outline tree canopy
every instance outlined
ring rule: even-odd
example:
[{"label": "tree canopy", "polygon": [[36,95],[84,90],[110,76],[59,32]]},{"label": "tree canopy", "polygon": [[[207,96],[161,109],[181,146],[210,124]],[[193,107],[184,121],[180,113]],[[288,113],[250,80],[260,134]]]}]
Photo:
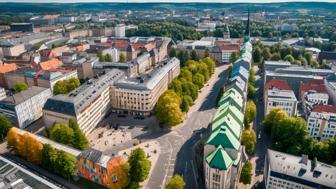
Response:
[{"label": "tree canopy", "polygon": [[257,114],[256,107],[256,106],[253,101],[249,100],[246,105],[244,116],[245,123],[245,127],[249,127],[249,124],[253,122],[255,119]]},{"label": "tree canopy", "polygon": [[176,176],[175,174],[166,186],[165,189],[184,189],[186,184],[184,181],[183,177],[177,174]]},{"label": "tree canopy", "polygon": [[239,181],[244,184],[247,185],[247,184],[251,184],[252,176],[252,164],[250,162],[246,162],[243,166],[240,177]]},{"label": "tree canopy", "polygon": [[28,85],[24,82],[18,81],[17,83],[16,81],[14,88],[15,88],[15,92],[17,92],[17,93],[28,89]]},{"label": "tree canopy", "polygon": [[244,128],[242,135],[242,143],[245,147],[246,152],[250,154],[252,154],[254,151],[256,140],[256,135],[253,129],[249,128],[245,129]]},{"label": "tree canopy", "polygon": [[[130,184],[131,186],[134,185],[138,186],[140,182],[144,181],[147,177],[148,177],[151,166],[151,162],[147,159],[145,152],[140,148],[137,148],[133,150],[130,155],[128,161],[130,168]],[[131,188],[133,187],[128,187]]]},{"label": "tree canopy", "polygon": [[80,82],[78,78],[70,78],[65,80],[57,81],[53,88],[53,93],[54,95],[63,94],[67,94],[73,90],[79,87],[80,86]]}]

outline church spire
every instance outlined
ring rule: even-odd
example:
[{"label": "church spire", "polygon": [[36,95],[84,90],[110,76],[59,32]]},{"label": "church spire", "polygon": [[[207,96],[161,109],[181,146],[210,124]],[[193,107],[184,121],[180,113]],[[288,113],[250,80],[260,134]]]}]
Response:
[{"label": "church spire", "polygon": [[247,22],[245,30],[245,36],[250,36],[250,10],[248,7],[248,15]]}]

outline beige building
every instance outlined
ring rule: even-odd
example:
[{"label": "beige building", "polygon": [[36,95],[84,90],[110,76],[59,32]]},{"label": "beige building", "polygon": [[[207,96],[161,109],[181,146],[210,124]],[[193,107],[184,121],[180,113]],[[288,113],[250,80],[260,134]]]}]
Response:
[{"label": "beige building", "polygon": [[140,76],[136,78],[128,78],[120,80],[111,88],[112,102],[112,108],[119,113],[121,113],[146,116],[150,114],[154,107],[158,99],[162,93],[168,89],[168,86],[172,80],[178,76],[180,72],[180,62],[177,58],[173,58],[162,62],[151,72],[148,74]]},{"label": "beige building", "polygon": [[91,79],[81,86],[73,91],[66,95],[57,95],[47,100],[47,101],[43,109],[44,120],[46,127],[51,127],[55,123],[67,123],[71,119],[76,120],[84,133],[87,134],[92,131],[103,118],[111,109],[111,101],[110,88],[114,83],[116,81],[125,76],[121,70],[113,69],[102,75],[97,78]]}]

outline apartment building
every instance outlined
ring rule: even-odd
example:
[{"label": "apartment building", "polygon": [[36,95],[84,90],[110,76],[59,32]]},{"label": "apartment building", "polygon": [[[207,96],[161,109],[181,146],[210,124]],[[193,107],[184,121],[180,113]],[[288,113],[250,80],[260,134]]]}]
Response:
[{"label": "apartment building", "polygon": [[296,116],[297,112],[297,108],[298,102],[295,95],[293,91],[285,80],[271,80],[265,84],[264,91],[264,103],[265,115],[267,115],[271,110],[271,109],[276,107],[281,109],[285,111],[290,116]]},{"label": "apartment building", "polygon": [[16,64],[12,63],[13,64],[6,64],[0,63],[0,86],[6,88],[8,88],[8,84],[5,77],[6,74],[14,71],[18,68]]},{"label": "apartment building", "polygon": [[319,162],[316,158],[312,160],[309,160],[307,155],[302,155],[302,157],[292,155],[268,149],[265,160],[264,181],[266,189],[282,189],[286,188],[293,189],[317,189],[315,188],[336,189],[336,167]]},{"label": "apartment building", "polygon": [[5,115],[12,123],[14,125],[20,128],[24,128],[26,127],[41,117],[42,117],[42,110],[44,105],[48,98],[52,96],[50,88],[43,88],[34,86],[26,90],[8,97],[1,101],[0,102],[0,114]]},{"label": "apartment building", "polygon": [[162,62],[149,73],[147,74],[143,74],[135,78],[130,78],[122,79],[116,82],[114,86],[111,87],[112,101],[112,107],[116,112],[121,113],[129,114],[146,116],[150,115],[157,101],[162,93],[168,89],[168,85],[170,84],[172,80],[178,76],[180,72],[180,61],[176,58],[172,58]]},{"label": "apartment building", "polygon": [[93,130],[96,126],[111,109],[111,100],[110,87],[119,79],[124,77],[124,73],[122,71],[115,69],[109,70],[90,80],[83,84],[78,88],[66,95],[57,95],[53,97],[48,99],[43,109],[44,120],[46,127],[51,127],[55,123],[67,123],[71,119],[76,120],[84,133],[87,134]]},{"label": "apartment building", "polygon": [[316,105],[311,112],[307,120],[309,134],[314,138],[318,140],[325,140],[329,139],[334,138],[336,137],[336,105],[324,105],[320,104],[322,105]]},{"label": "apartment building", "polygon": [[310,113],[315,106],[320,104],[327,105],[329,100],[329,95],[325,86],[323,80],[311,80],[300,84],[300,93],[299,98],[301,98],[303,109],[304,112],[306,117],[309,116]]},{"label": "apartment building", "polygon": [[125,37],[125,25],[123,24],[118,24],[114,27],[114,31],[115,37]]}]

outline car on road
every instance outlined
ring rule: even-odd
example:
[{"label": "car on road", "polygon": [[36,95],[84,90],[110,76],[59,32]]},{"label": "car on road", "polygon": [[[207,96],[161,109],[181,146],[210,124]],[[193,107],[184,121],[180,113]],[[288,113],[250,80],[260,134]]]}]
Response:
[{"label": "car on road", "polygon": [[262,138],[261,137],[261,133],[258,134],[258,139]]}]

